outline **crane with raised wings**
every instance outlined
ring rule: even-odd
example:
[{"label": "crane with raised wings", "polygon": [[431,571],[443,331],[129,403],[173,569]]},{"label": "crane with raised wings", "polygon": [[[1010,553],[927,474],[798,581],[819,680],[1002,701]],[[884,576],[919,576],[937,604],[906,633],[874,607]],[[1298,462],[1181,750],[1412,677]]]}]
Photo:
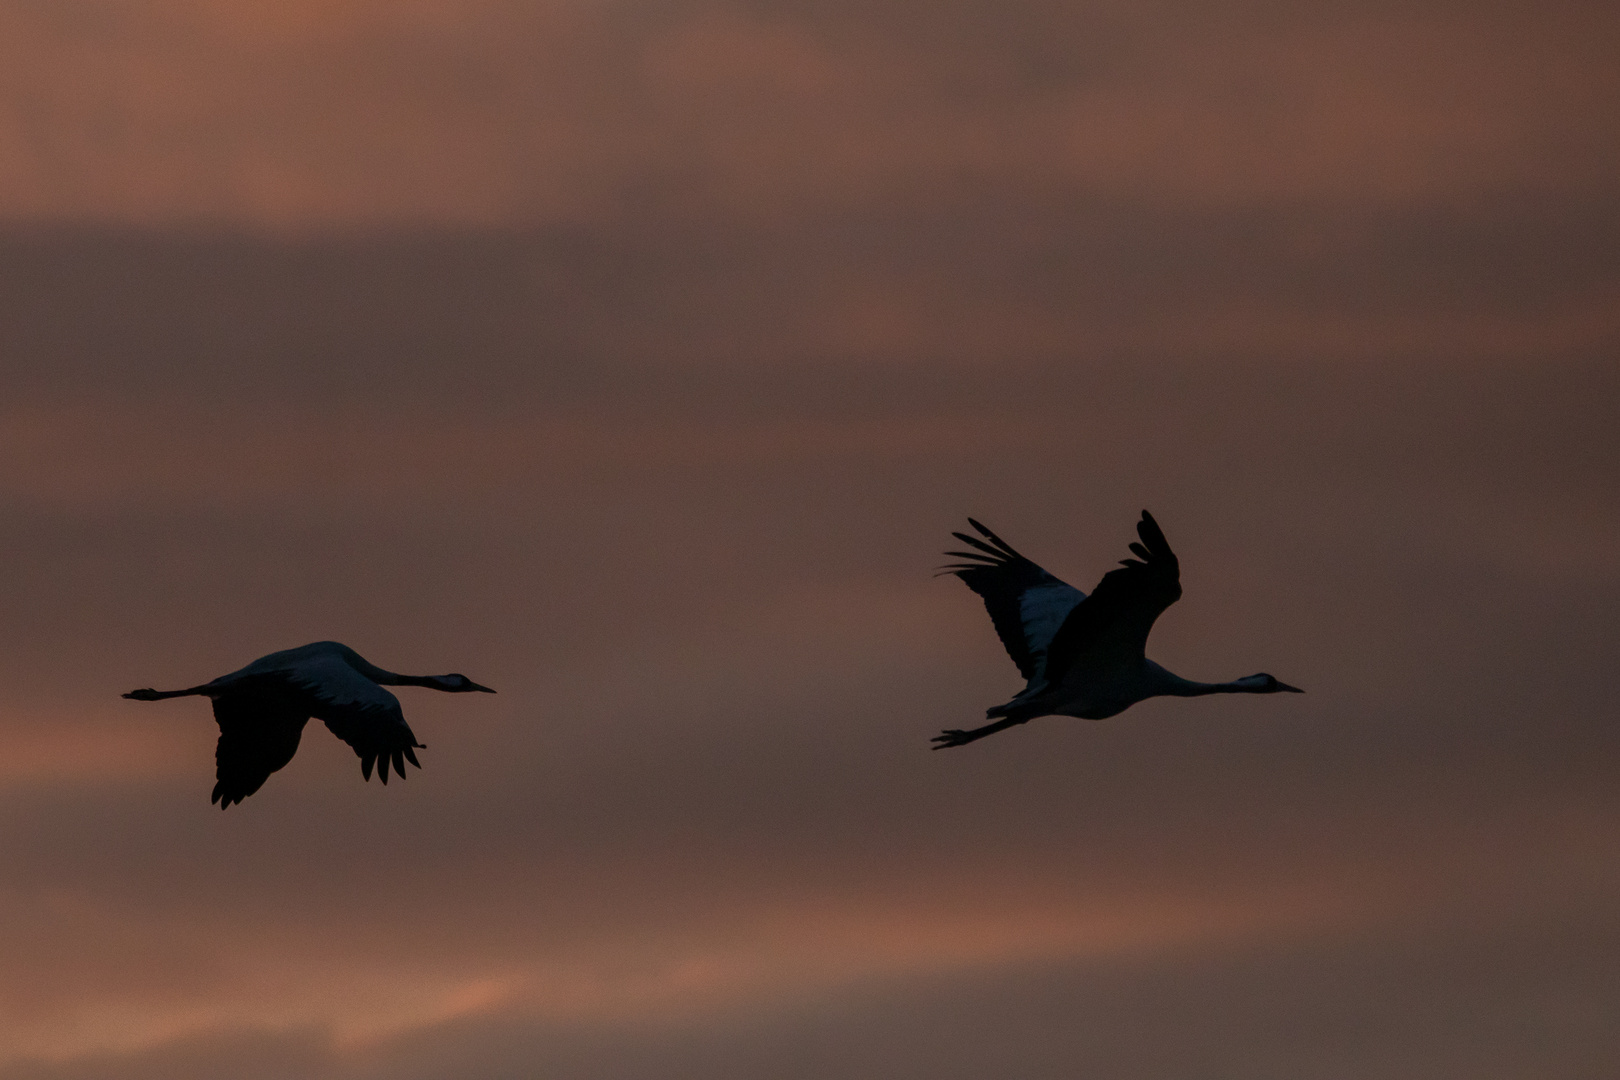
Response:
[{"label": "crane with raised wings", "polygon": [[1303,692],[1264,672],[1222,683],[1194,682],[1174,674],[1145,657],[1146,640],[1157,617],[1182,595],[1178,560],[1151,514],[1144,510],[1137,528],[1140,541],[1129,544],[1134,557],[1103,576],[1089,597],[1026,558],[981,523],[968,518],[979,538],[955,531],[952,535],[973,550],[945,553],[965,561],[941,567],[941,572],[956,575],[982,598],[997,633],[1028,685],[1014,699],[986,711],[993,723],[978,728],[945,730],[933,739],[935,749],[959,746],[1041,716],[1060,715],[1096,720],[1114,716],[1137,702],[1156,696],[1188,697],[1225,693]]}]

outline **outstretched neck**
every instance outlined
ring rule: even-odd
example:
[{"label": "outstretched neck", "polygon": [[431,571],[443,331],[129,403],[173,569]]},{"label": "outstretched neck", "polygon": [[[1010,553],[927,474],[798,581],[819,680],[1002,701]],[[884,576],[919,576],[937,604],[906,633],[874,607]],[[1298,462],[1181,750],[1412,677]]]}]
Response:
[{"label": "outstretched neck", "polygon": [[1267,693],[1267,681],[1261,676],[1246,677],[1226,682],[1212,683],[1189,680],[1176,675],[1152,662],[1147,661],[1159,695],[1187,697],[1232,693]]},{"label": "outstretched neck", "polygon": [[403,686],[419,686],[454,693],[472,690],[488,690],[457,674],[420,676],[385,673],[383,677],[374,680],[381,684]]},{"label": "outstretched neck", "polygon": [[388,672],[381,672],[373,677],[373,681],[382,685],[405,686],[419,686],[443,689],[444,676],[426,676],[399,674]]},{"label": "outstretched neck", "polygon": [[375,683],[386,686],[433,686],[433,676],[418,676],[395,673],[378,667],[344,646],[344,660],[361,674]]},{"label": "outstretched neck", "polygon": [[1264,675],[1246,677],[1222,683],[1204,683],[1176,678],[1177,686],[1163,692],[1176,696],[1200,696],[1212,694],[1247,693],[1254,694],[1269,694],[1281,689],[1293,690],[1294,688],[1280,686],[1275,679]]},{"label": "outstretched neck", "polygon": [[476,691],[494,693],[492,689],[475,683],[464,675],[457,673],[441,675],[405,675],[388,672],[368,665],[364,673],[379,685],[408,686],[420,686],[445,692],[456,693]]},{"label": "outstretched neck", "polygon": [[1255,688],[1244,684],[1241,680],[1222,683],[1208,683],[1182,679],[1178,677],[1174,685],[1164,691],[1167,695],[1189,697],[1215,694],[1255,692]]}]

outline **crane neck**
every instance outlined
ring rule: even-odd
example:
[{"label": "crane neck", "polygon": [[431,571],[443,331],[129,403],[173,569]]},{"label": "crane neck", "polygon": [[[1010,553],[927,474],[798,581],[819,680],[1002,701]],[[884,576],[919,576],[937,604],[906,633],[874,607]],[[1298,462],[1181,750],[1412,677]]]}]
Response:
[{"label": "crane neck", "polygon": [[373,681],[381,685],[400,686],[413,686],[436,687],[440,677],[432,676],[421,676],[395,673],[383,671],[379,669],[376,674],[372,674]]},{"label": "crane neck", "polygon": [[1178,679],[1176,685],[1164,692],[1171,696],[1189,697],[1216,694],[1253,692],[1253,688],[1237,682],[1215,683],[1208,683],[1182,679]]},{"label": "crane neck", "polygon": [[376,666],[345,646],[339,646],[348,665],[376,684],[386,686],[433,686],[433,676],[418,676],[395,673]]},{"label": "crane neck", "polygon": [[1250,677],[1226,682],[1212,683],[1189,680],[1174,674],[1151,661],[1146,661],[1152,681],[1155,685],[1157,694],[1167,696],[1191,697],[1230,693],[1249,693],[1262,692],[1262,685]]},{"label": "crane neck", "polygon": [[468,689],[484,689],[472,684],[462,676],[454,675],[403,675],[384,671],[380,677],[373,677],[374,681],[382,685],[424,687],[446,692],[458,692]]}]

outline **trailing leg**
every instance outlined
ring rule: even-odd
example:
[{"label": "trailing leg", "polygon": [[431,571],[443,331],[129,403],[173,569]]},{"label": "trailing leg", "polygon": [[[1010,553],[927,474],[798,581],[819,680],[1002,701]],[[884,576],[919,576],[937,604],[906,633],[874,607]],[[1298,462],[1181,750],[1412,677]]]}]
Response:
[{"label": "trailing leg", "polygon": [[966,730],[960,729],[948,729],[932,739],[933,749],[937,749],[960,746],[998,732],[1007,728],[1027,722],[1028,717],[1015,719],[1009,718],[979,728]]}]

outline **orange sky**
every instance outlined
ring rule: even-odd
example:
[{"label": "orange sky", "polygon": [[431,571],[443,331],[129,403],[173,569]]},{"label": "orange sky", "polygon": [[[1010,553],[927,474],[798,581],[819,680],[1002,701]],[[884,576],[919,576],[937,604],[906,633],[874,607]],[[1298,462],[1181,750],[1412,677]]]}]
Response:
[{"label": "orange sky", "polygon": [[[1620,19],[1605,6],[862,2],[0,3],[0,740],[0,1080],[545,1076],[557,1080],[1337,1077],[1487,1080],[1615,1073],[1620,739],[1608,685],[1618,633],[1620,342]],[[931,569],[969,513],[1082,589],[1115,562],[1146,505],[1180,554],[1186,597],[1160,620],[1151,654],[1191,678],[1274,672],[1306,696],[1149,702],[1107,723],[1047,720],[947,754],[926,749],[935,730],[967,724],[1016,685],[976,598]],[[294,763],[228,814],[209,807],[214,726],[200,701],[133,705],[122,690],[197,683],[274,649],[332,637],[399,671],[466,671],[498,696],[402,693],[426,766],[402,784],[362,784],[350,750],[314,727]]]},{"label": "orange sky", "polygon": [[1620,150],[1602,132],[1620,100],[1620,80],[1611,61],[1614,21],[1602,5],[1362,5],[1346,10],[1300,4],[951,4],[721,3],[303,2],[85,0],[71,5],[0,5],[6,97],[0,105],[0,211],[22,219],[244,224],[296,228],[397,223],[515,224],[599,220],[625,198],[713,199],[740,216],[774,218],[814,206],[856,205],[946,185],[1069,187],[1161,205],[1232,208],[1314,198],[1377,204],[1607,185],[1620,169]]}]

